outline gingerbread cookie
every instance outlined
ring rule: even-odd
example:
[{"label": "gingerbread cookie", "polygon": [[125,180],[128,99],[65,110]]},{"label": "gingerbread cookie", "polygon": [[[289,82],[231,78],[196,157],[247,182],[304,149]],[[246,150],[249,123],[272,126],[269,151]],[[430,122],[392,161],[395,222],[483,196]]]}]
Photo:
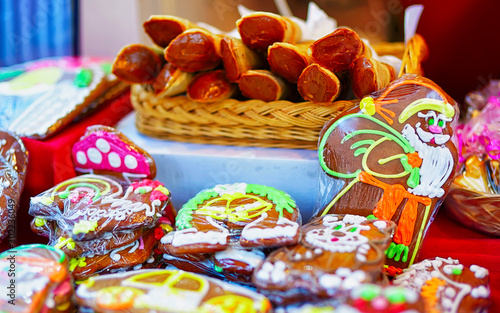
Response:
[{"label": "gingerbread cookie", "polygon": [[0,242],[8,236],[9,241],[14,247],[15,243],[15,225],[18,207],[21,195],[24,185],[28,161],[28,153],[21,139],[15,135],[4,131],[0,131]]},{"label": "gingerbread cookie", "polygon": [[387,253],[387,265],[404,269],[415,261],[428,227],[448,191],[454,176],[457,159],[457,150],[451,138],[453,134],[452,125],[457,119],[459,111],[456,102],[437,85],[428,79],[415,75],[406,74],[393,82],[383,90],[365,97],[355,106],[326,124],[321,133],[318,150],[320,165],[327,175],[343,185],[336,195],[321,195],[331,201],[316,215],[320,216],[330,213],[373,215],[379,219],[395,221],[398,225],[397,231]]},{"label": "gingerbread cookie", "polygon": [[79,305],[90,309],[96,312],[139,312],[154,311],[159,313],[176,312],[251,312],[260,313],[271,312],[271,306],[268,300],[263,296],[243,287],[223,282],[196,274],[174,270],[141,270],[136,272],[108,275],[90,279],[85,283],[80,285],[76,293],[76,300]]},{"label": "gingerbread cookie", "polygon": [[406,287],[419,292],[424,299],[428,312],[458,313],[473,312],[487,312],[490,302],[489,297],[490,293],[489,284],[489,273],[486,269],[476,265],[472,265],[469,267],[464,266],[457,260],[450,258],[446,259],[438,257],[434,259],[428,259],[415,264],[404,270],[403,274],[397,276],[393,282],[396,285]]},{"label": "gingerbread cookie", "polygon": [[62,230],[72,232],[72,240],[91,240],[96,239],[111,231],[116,232],[153,227],[161,216],[169,201],[169,192],[160,182],[145,179],[139,182],[132,183],[125,192],[118,182],[109,177],[89,174],[70,179],[31,199],[29,214],[36,217],[42,217],[48,220],[54,220]]},{"label": "gingerbread cookie", "polygon": [[271,253],[262,264],[255,269],[252,280],[259,290],[277,304],[285,304],[302,301],[312,301],[318,299],[334,297],[364,282],[375,282],[380,278],[385,257],[384,252],[391,239],[395,226],[392,221],[368,220],[364,216],[329,214],[321,217],[316,218],[301,228],[303,234],[301,240],[297,245],[281,248]]},{"label": "gingerbread cookie", "polygon": [[143,179],[153,179],[156,175],[156,167],[153,158],[144,150],[133,143],[133,142],[120,132],[111,127],[99,125],[95,125],[87,128],[85,135],[81,137],[79,141],[73,145],[72,151],[72,155],[77,172],[86,173],[117,176],[124,179],[129,183]]},{"label": "gingerbread cookie", "polygon": [[109,76],[111,64],[88,58],[74,58],[69,57],[42,60],[28,63],[19,69],[17,75],[13,79],[0,82],[0,102],[13,103],[23,109],[12,118],[7,129],[23,137],[28,137],[36,139],[45,139],[73,121],[111,87],[115,86],[118,82],[114,76]]},{"label": "gingerbread cookie", "polygon": [[0,311],[5,312],[28,312],[32,313],[41,312],[50,312],[59,313],[74,312],[74,307],[71,300],[73,293],[73,281],[68,270],[68,261],[63,252],[50,246],[38,244],[19,246],[14,249],[3,252],[0,256],[0,285],[7,288],[0,296]]},{"label": "gingerbread cookie", "polygon": [[128,267],[132,267],[146,262],[151,257],[154,248],[158,242],[153,235],[153,230],[148,230],[139,239],[132,243],[113,250],[109,253],[104,255],[91,255],[72,258],[70,261],[69,269],[76,280],[82,280],[100,272],[100,271]]},{"label": "gingerbread cookie", "polygon": [[119,232],[111,232],[103,234],[100,238],[86,241],[76,241],[71,238],[73,234],[69,231],[64,231],[60,229],[54,221],[50,221],[39,217],[37,217],[31,221],[31,228],[35,233],[49,238],[49,245],[62,250],[68,257],[72,258],[78,256],[84,256],[89,253],[102,255],[110,252],[110,251],[132,243],[139,239],[145,230],[141,228],[135,230]]},{"label": "gingerbread cookie", "polygon": [[269,247],[293,244],[297,242],[299,235],[300,214],[293,199],[286,193],[271,187],[253,184],[238,183],[231,185],[218,185],[211,189],[204,190],[191,199],[180,209],[176,218],[176,224],[177,230],[166,235],[162,240],[162,244],[171,246],[167,249],[175,254],[208,253],[225,250],[229,245],[237,242],[243,247]]}]

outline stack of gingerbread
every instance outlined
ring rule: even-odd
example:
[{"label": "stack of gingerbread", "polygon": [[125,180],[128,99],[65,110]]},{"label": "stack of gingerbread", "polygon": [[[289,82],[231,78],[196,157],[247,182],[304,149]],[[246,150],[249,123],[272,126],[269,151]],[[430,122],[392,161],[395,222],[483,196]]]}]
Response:
[{"label": "stack of gingerbread", "polygon": [[392,65],[382,62],[373,49],[353,30],[346,28],[332,28],[312,36],[304,21],[265,12],[251,12],[243,15],[236,23],[237,32],[227,34],[201,27],[187,20],[172,16],[152,16],[144,24],[145,31],[156,45],[152,48],[138,44],[127,46],[119,53],[113,65],[113,73],[124,81],[141,85],[147,90],[152,91],[159,97],[169,97],[185,92],[192,101],[209,103],[230,98],[258,99],[264,101],[288,100],[295,101],[330,102],[343,98],[361,97],[386,86],[395,79],[402,61],[391,55]]},{"label": "stack of gingerbread", "polygon": [[29,213],[35,217],[31,224],[32,228],[36,233],[49,238],[49,244],[64,251],[70,258],[70,270],[77,281],[97,274],[156,265],[154,249],[175,216],[175,212],[170,202],[170,193],[161,182],[152,180],[156,173],[154,161],[147,153],[138,147],[122,134],[112,128],[101,126],[88,127],[86,134],[74,146],[72,151],[77,171],[88,173],[65,181],[31,199]]}]

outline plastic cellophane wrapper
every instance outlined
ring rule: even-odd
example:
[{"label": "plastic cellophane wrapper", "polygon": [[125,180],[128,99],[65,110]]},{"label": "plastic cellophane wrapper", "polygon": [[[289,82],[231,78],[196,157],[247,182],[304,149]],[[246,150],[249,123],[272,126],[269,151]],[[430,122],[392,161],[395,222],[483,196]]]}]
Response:
[{"label": "plastic cellophane wrapper", "polygon": [[74,312],[74,306],[71,300],[74,292],[73,284],[73,280],[68,270],[68,259],[62,251],[49,246],[38,244],[34,244],[15,247],[0,254],[0,284],[4,289],[0,295],[0,311],[5,312],[29,312],[33,313],[42,312]]},{"label": "plastic cellophane wrapper", "polygon": [[294,244],[299,240],[300,236],[301,215],[295,202],[288,194],[274,188],[255,184],[237,183],[236,184],[218,185],[212,188],[201,191],[191,199],[179,210],[176,220],[176,230],[165,235],[161,240],[159,248],[164,254],[164,262],[177,268],[210,275],[216,277],[242,283],[249,283],[254,268],[263,262],[268,250],[277,247]]},{"label": "plastic cellophane wrapper", "polygon": [[[160,182],[147,179],[133,183],[124,187],[112,176],[88,174],[76,177],[63,182],[31,199],[29,213],[35,217],[31,224],[32,229],[38,234],[48,237],[50,244],[64,251],[70,258],[70,270],[77,281],[100,272],[113,269],[134,267],[149,260],[158,242],[164,234],[164,228],[170,226],[172,218],[169,192]],[[169,218],[163,217],[164,213]]]},{"label": "plastic cellophane wrapper", "polygon": [[445,207],[448,214],[463,224],[468,227],[491,235],[500,236],[500,219],[499,168],[500,162],[497,160],[493,160],[487,156],[481,157],[473,155],[466,160],[459,174],[455,179],[450,191],[445,201]]}]

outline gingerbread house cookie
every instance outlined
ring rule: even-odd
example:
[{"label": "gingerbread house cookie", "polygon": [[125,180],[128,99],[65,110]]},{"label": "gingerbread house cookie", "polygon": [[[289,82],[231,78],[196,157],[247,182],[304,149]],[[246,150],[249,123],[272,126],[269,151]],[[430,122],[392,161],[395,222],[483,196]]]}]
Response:
[{"label": "gingerbread house cookie", "polygon": [[327,123],[321,133],[318,150],[320,164],[324,172],[342,185],[337,195],[322,195],[330,200],[316,215],[320,216],[330,213],[372,215],[379,219],[396,221],[398,228],[387,254],[389,267],[405,268],[415,261],[428,227],[448,191],[454,176],[457,160],[457,150],[451,138],[453,134],[452,125],[457,119],[459,111],[456,102],[437,85],[428,79],[415,75],[406,74],[393,82],[383,90],[365,97],[354,107]]},{"label": "gingerbread house cookie", "polygon": [[14,247],[15,239],[15,223],[20,199],[24,184],[28,162],[28,153],[23,143],[20,138],[13,134],[5,131],[0,131],[0,242],[7,237]]},{"label": "gingerbread house cookie", "polygon": [[90,279],[85,283],[79,286],[76,293],[76,300],[79,305],[97,312],[116,312],[120,311],[135,312],[155,311],[159,313],[198,312],[249,312],[262,313],[271,312],[271,305],[265,297],[246,288],[232,284],[225,283],[211,278],[187,272],[174,270],[141,270],[139,271],[108,275]]},{"label": "gingerbread house cookie", "polygon": [[336,297],[358,285],[365,282],[375,282],[380,278],[385,258],[384,252],[392,237],[395,227],[393,221],[369,220],[362,216],[329,214],[315,219],[302,227],[302,238],[297,245],[281,248],[271,253],[261,265],[254,271],[253,282],[261,292],[268,296],[270,300],[278,304],[285,304],[302,301],[310,301],[327,298]]},{"label": "gingerbread house cookie", "polygon": [[428,312],[458,313],[473,312],[487,312],[490,303],[489,274],[488,270],[477,265],[465,266],[457,260],[450,258],[437,258],[433,259],[428,259],[412,265],[394,280],[395,285],[406,287],[419,292],[424,299]]},{"label": "gingerbread house cookie", "polygon": [[73,285],[73,280],[68,270],[68,260],[63,252],[50,246],[38,244],[19,246],[14,249],[8,250],[0,254],[0,284],[6,288],[0,295],[0,311],[5,312],[29,312],[36,313],[40,312],[55,313],[65,313],[74,312],[75,308],[71,298],[74,292]]}]

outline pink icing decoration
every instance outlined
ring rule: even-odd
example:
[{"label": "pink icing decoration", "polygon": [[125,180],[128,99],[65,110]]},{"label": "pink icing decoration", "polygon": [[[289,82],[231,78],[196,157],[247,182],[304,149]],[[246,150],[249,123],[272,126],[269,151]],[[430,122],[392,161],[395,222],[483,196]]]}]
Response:
[{"label": "pink icing decoration", "polygon": [[95,194],[94,190],[92,188],[84,187],[78,187],[71,191],[71,192],[69,196],[67,197],[70,199],[71,203],[76,203],[85,198],[86,199],[88,204],[90,204]]},{"label": "pink icing decoration", "polygon": [[163,184],[155,180],[145,179],[138,182],[135,182],[131,184],[131,185],[134,191],[135,190],[140,187],[150,187],[153,189],[157,188],[159,186],[163,186]]},{"label": "pink icing decoration", "polygon": [[106,61],[110,61],[103,58],[93,57],[62,57],[58,58],[51,58],[38,60],[28,64],[27,69],[29,71],[41,68],[50,67],[58,67],[62,68],[75,69],[83,66],[83,67],[87,66],[91,64],[99,64]]},{"label": "pink icing decoration", "polygon": [[[123,173],[142,174],[148,176],[150,173],[150,166],[145,156],[139,153],[130,146],[124,142],[116,135],[105,131],[98,131],[89,135],[85,138],[77,142],[73,147],[72,154],[76,167],[97,170],[103,170]],[[104,147],[98,144],[98,139],[100,144],[107,143]],[[80,156],[84,156],[83,160]]]},{"label": "pink icing decoration", "polygon": [[144,242],[142,237],[139,238],[140,245],[139,243],[139,248],[137,248],[141,250],[144,249]]},{"label": "pink icing decoration", "polygon": [[150,200],[152,201],[157,200],[164,201],[168,200],[168,195],[166,195],[160,191],[159,190],[155,190],[151,193]]}]

